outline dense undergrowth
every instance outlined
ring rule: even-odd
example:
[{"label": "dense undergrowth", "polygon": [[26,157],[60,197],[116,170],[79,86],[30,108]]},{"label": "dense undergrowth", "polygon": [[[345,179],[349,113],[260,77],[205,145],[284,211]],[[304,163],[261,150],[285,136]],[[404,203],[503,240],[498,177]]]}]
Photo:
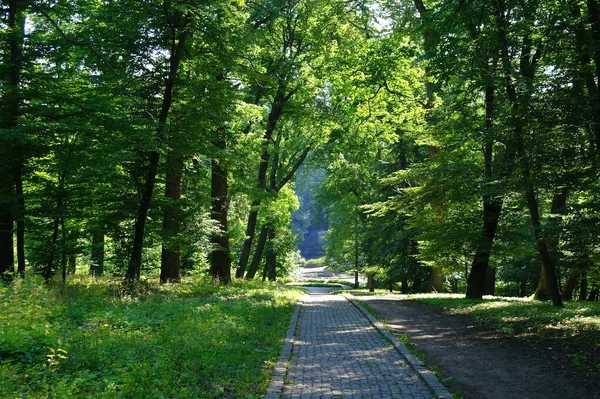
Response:
[{"label": "dense undergrowth", "polygon": [[41,280],[30,278],[23,281],[17,280],[8,287],[0,288],[0,397],[7,398],[254,398],[263,396],[268,385],[272,366],[277,359],[289,320],[300,291],[273,285],[241,282],[225,287],[206,280],[190,279],[175,285],[154,285],[142,282],[137,287],[125,287],[117,280],[76,279],[65,286],[46,284]]}]

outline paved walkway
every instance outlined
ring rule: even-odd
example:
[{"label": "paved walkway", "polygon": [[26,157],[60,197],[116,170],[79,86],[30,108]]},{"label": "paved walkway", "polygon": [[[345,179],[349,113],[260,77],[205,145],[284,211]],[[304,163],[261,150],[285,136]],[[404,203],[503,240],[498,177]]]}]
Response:
[{"label": "paved walkway", "polygon": [[432,373],[410,354],[402,344],[361,307],[351,302],[341,295],[330,295],[321,291],[303,296],[292,320],[286,343],[266,398],[305,399],[403,399],[452,398]]}]

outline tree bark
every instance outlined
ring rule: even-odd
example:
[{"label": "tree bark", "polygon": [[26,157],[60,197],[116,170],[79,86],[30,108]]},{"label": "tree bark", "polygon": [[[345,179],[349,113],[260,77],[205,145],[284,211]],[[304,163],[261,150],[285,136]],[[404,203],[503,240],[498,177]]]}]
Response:
[{"label": "tree bark", "polygon": [[545,269],[542,264],[540,267],[540,271],[537,285],[536,290],[534,294],[534,299],[541,301],[546,301],[551,299],[550,295],[550,291],[548,285],[548,281]]},{"label": "tree bark", "polygon": [[265,267],[267,272],[267,276],[270,281],[276,281],[276,270],[277,266],[276,255],[274,244],[275,232],[273,226],[268,229],[268,240],[266,257],[265,262]]},{"label": "tree bark", "polygon": [[593,302],[597,301],[600,295],[600,291],[597,287],[593,287],[587,299],[588,302]]},{"label": "tree bark", "polygon": [[519,297],[523,297],[527,296],[527,280],[521,280],[520,283]]},{"label": "tree bark", "polygon": [[[218,279],[223,283],[229,283],[231,280],[231,262],[229,245],[228,226],[228,205],[229,201],[228,192],[228,172],[224,160],[213,159],[211,165],[211,199],[212,203],[211,214],[211,218],[216,221],[219,226],[221,231],[212,237],[212,243],[216,246],[211,255],[211,274],[213,278]],[[225,150],[227,144],[223,139],[214,144],[221,152]]]},{"label": "tree bark", "polygon": [[575,270],[570,273],[564,286],[561,293],[563,300],[569,300],[567,301],[573,300],[573,292],[577,286],[580,273],[580,270]]},{"label": "tree bark", "polygon": [[[558,288],[555,265],[549,252],[546,239],[543,234],[538,202],[535,191],[531,183],[531,172],[528,155],[525,150],[523,123],[521,119],[518,100],[509,55],[507,36],[507,23],[505,13],[504,0],[495,0],[495,12],[502,63],[505,76],[508,99],[512,109],[513,129],[514,136],[513,143],[516,147],[519,158],[519,164],[526,188],[524,193],[529,211],[539,254],[545,271],[552,301],[555,306],[562,306],[562,300]],[[541,55],[536,52],[530,60],[531,48],[525,45],[521,57],[521,75],[529,79],[533,78],[535,67]],[[529,37],[524,43],[530,42]]]},{"label": "tree bark", "polygon": [[180,203],[182,191],[183,160],[172,152],[167,156],[166,167],[165,196],[168,201],[164,208],[163,219],[163,240],[161,258],[161,266],[160,279],[161,283],[178,282],[181,280],[180,273],[181,266],[180,245],[181,217],[181,210]]},{"label": "tree bark", "polygon": [[[280,82],[272,104],[271,110],[268,117],[267,123],[263,137],[263,151],[258,169],[257,184],[258,191],[262,193],[267,188],[267,174],[270,158],[270,154],[269,147],[278,122],[283,114],[285,104],[289,99],[293,93],[285,94],[285,89],[284,82]],[[261,199],[253,199],[245,233],[246,237],[244,241],[236,273],[236,277],[242,277],[246,270],[256,229],[259,207],[261,203]]]},{"label": "tree bark", "polygon": [[488,267],[486,277],[486,278],[483,295],[495,295],[496,274],[496,270],[497,269]]},{"label": "tree bark", "polygon": [[428,292],[440,292],[442,291],[443,281],[443,269],[438,267],[433,267],[435,268],[431,268],[430,276],[429,279]]},{"label": "tree bark", "polygon": [[254,279],[257,272],[260,264],[267,239],[268,234],[268,230],[269,230],[267,226],[262,226],[258,241],[256,247],[253,259],[247,273],[246,274],[245,279],[250,280]]},{"label": "tree bark", "polygon": [[[3,116],[0,127],[9,131],[18,126],[18,119],[21,113],[21,77],[23,65],[23,47],[25,32],[25,13],[28,3],[22,0],[9,0],[6,11],[7,32],[6,37],[8,51],[2,61],[7,67],[8,73],[7,80],[3,82],[2,99]],[[0,146],[2,153],[2,161],[0,167],[0,274],[1,278],[12,278],[8,275],[14,273],[14,221],[23,222],[19,217],[19,201],[15,195],[15,182],[17,175],[16,171],[20,171],[22,160],[19,154],[17,139],[3,136],[0,140]]]},{"label": "tree bark", "polygon": [[16,225],[17,227],[16,231],[17,235],[17,272],[19,276],[24,277],[25,271],[25,200],[23,186],[22,165],[17,165],[15,172],[15,188],[17,199]]},{"label": "tree bark", "polygon": [[[160,159],[160,153],[156,150],[149,153],[149,166],[145,178],[145,182],[141,189],[140,200],[136,217],[134,231],[134,236],[131,255],[127,269],[126,278],[129,282],[139,280],[141,272],[142,255],[146,222],[152,199],[153,192]],[[184,57],[186,44],[187,40],[191,38],[191,33],[185,28],[179,35],[177,42],[173,46],[170,56],[170,65],[168,78],[166,79],[160,115],[158,121],[157,134],[156,136],[160,143],[163,138],[169,113],[173,100],[173,91],[180,64]]]},{"label": "tree bark", "polygon": [[92,240],[91,256],[90,275],[95,278],[103,276],[104,267],[105,245],[105,237],[103,229],[98,229],[93,233]]},{"label": "tree bark", "polygon": [[585,301],[587,296],[588,282],[587,277],[588,276],[584,273],[581,280],[580,285],[578,300],[581,301]]},{"label": "tree bark", "polygon": [[[483,223],[482,234],[476,245],[476,249],[471,268],[471,271],[467,279],[467,287],[466,298],[481,299],[485,291],[485,287],[486,277],[489,272],[489,261],[502,209],[503,203],[502,198],[492,194],[487,193],[483,195]],[[484,149],[484,162],[485,176],[488,181],[492,181],[493,177],[493,141],[488,137]],[[493,86],[486,87],[486,127],[489,131],[492,127],[495,96],[495,90]]]},{"label": "tree bark", "polygon": [[47,281],[53,275],[54,269],[54,263],[59,231],[59,225],[60,221],[59,218],[55,218],[53,224],[53,232],[51,238],[50,248],[48,253],[48,257],[45,269],[42,273],[42,275]]}]

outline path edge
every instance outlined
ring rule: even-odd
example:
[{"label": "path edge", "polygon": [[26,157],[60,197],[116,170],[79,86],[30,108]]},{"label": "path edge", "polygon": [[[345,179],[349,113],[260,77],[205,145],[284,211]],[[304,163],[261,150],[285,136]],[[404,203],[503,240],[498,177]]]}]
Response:
[{"label": "path edge", "polygon": [[425,366],[426,365],[408,351],[405,345],[365,308],[361,304],[357,302],[357,298],[350,294],[344,294],[344,297],[364,314],[364,315],[379,332],[392,343],[396,350],[405,358],[407,362],[417,373],[417,374],[430,389],[435,396],[439,399],[453,399],[452,395],[449,392],[439,381],[435,374]]},{"label": "path edge", "polygon": [[284,382],[285,375],[287,374],[288,364],[291,357],[296,329],[302,304],[301,300],[299,300],[291,317],[290,323],[286,334],[282,350],[281,350],[279,358],[274,368],[274,372],[271,378],[271,381],[266,394],[265,399],[277,399],[281,398]]}]

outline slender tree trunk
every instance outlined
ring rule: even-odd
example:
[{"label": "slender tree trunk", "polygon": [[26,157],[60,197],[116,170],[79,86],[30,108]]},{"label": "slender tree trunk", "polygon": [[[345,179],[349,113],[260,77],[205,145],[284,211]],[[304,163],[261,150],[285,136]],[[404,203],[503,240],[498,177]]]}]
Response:
[{"label": "slender tree trunk", "polygon": [[594,302],[598,300],[600,293],[600,291],[597,287],[593,287],[587,299],[588,302]]},{"label": "slender tree trunk", "polygon": [[[211,214],[211,218],[217,222],[221,231],[212,237],[212,242],[217,248],[211,253],[211,275],[222,282],[228,284],[231,280],[231,260],[229,251],[228,220],[228,180],[227,169],[224,161],[213,158],[211,166],[212,177],[211,178],[211,197],[212,203]],[[224,151],[226,147],[226,142],[222,140],[215,143],[215,145],[220,151]]]},{"label": "slender tree trunk", "polygon": [[245,279],[250,280],[254,279],[260,265],[261,260],[262,256],[266,243],[268,235],[268,230],[269,230],[267,226],[262,226],[258,241],[256,247],[253,259],[247,273],[246,274]]},{"label": "slender tree trunk", "polygon": [[[257,184],[258,191],[264,191],[267,186],[267,174],[270,158],[269,146],[276,128],[277,124],[284,112],[284,106],[293,93],[285,95],[285,87],[283,82],[281,82],[275,95],[263,137],[263,151],[258,169]],[[242,277],[246,270],[251,250],[257,224],[258,210],[261,202],[258,198],[252,201],[251,210],[249,214],[246,230],[246,237],[244,241],[236,273],[236,277]]]},{"label": "slender tree trunk", "polygon": [[242,278],[246,270],[247,264],[250,257],[251,250],[254,236],[257,224],[258,214],[259,207],[261,202],[258,200],[253,200],[251,205],[246,228],[245,233],[245,238],[240,256],[236,273],[236,278]]},{"label": "slender tree trunk", "polygon": [[[507,95],[512,109],[514,141],[520,161],[519,163],[526,188],[524,193],[530,214],[537,246],[547,278],[552,300],[555,306],[562,306],[562,300],[558,288],[555,265],[549,252],[546,240],[542,232],[542,225],[539,210],[539,206],[535,190],[531,184],[532,179],[528,156],[525,150],[523,123],[520,117],[520,113],[509,54],[507,38],[507,23],[505,13],[504,0],[495,0],[498,36],[501,52],[502,64],[505,75]],[[524,61],[530,57],[530,48],[526,48],[521,57],[521,63],[522,75],[531,79],[535,70],[536,57],[541,55],[534,55],[533,61]]]},{"label": "slender tree trunk", "polygon": [[[18,119],[21,113],[21,78],[23,63],[23,47],[25,32],[25,12],[28,3],[21,0],[9,0],[5,10],[6,14],[7,31],[5,36],[8,49],[2,62],[7,66],[8,72],[7,80],[3,76],[2,93],[2,104],[5,116],[1,122],[1,127],[9,131],[18,126]],[[12,138],[8,135],[0,140],[0,149],[3,158],[0,167],[0,276],[7,279],[7,273],[14,273],[14,226],[15,218],[19,213],[18,204],[15,200],[15,185],[16,171],[20,170],[22,162],[19,154],[14,152],[19,146],[18,139]]]},{"label": "slender tree trunk", "polygon": [[13,224],[13,220],[12,215],[5,215],[0,215],[0,277],[6,279],[10,279],[10,276],[14,271]]},{"label": "slender tree trunk", "polygon": [[[503,202],[502,198],[492,194],[484,194],[483,199],[483,223],[482,234],[476,245],[476,249],[471,268],[471,271],[467,279],[467,287],[466,298],[481,299],[484,294],[485,288],[486,277],[489,272],[489,261],[502,209]],[[490,182],[493,178],[493,141],[488,137],[484,150],[484,164],[486,177]],[[492,128],[495,93],[494,87],[488,86],[486,89],[486,127],[488,131]]]},{"label": "slender tree trunk", "polygon": [[13,237],[14,219],[12,210],[13,206],[12,199],[12,191],[13,179],[8,175],[3,175],[0,175],[0,200],[0,277],[6,280],[10,280],[14,271],[14,244]]},{"label": "slender tree trunk", "polygon": [[581,301],[585,301],[587,296],[588,283],[587,276],[587,275],[584,271],[584,273],[581,280],[580,285],[578,300]]},{"label": "slender tree trunk", "polygon": [[68,266],[67,271],[70,276],[71,274],[71,276],[76,274],[76,258],[75,254],[70,254],[68,257]]},{"label": "slender tree trunk", "polygon": [[22,166],[18,165],[15,172],[15,185],[17,200],[17,210],[16,214],[17,236],[17,274],[24,278],[25,270],[25,200],[23,188]]},{"label": "slender tree trunk", "polygon": [[54,268],[54,263],[59,231],[59,222],[60,222],[59,218],[55,218],[53,225],[53,231],[51,239],[50,248],[45,270],[42,272],[42,276],[47,280],[52,276]]},{"label": "slender tree trunk", "polygon": [[527,296],[527,280],[521,280],[520,283],[520,289],[519,294],[520,292],[520,297],[524,297]]},{"label": "slender tree trunk", "polygon": [[267,271],[267,276],[270,281],[276,281],[276,267],[277,269],[276,254],[274,244],[275,232],[273,227],[268,228],[268,238],[267,251],[265,263],[265,267]]},{"label": "slender tree trunk", "polygon": [[[359,275],[358,271],[355,270],[354,273],[354,288],[357,289],[359,288]],[[404,283],[407,280],[403,280],[403,285]]]},{"label": "slender tree trunk", "polygon": [[180,282],[180,270],[181,266],[180,245],[181,218],[180,203],[182,191],[183,160],[172,152],[168,156],[166,162],[166,172],[165,195],[168,202],[164,207],[163,222],[163,240],[161,258],[161,268],[160,279],[161,283],[176,282]]},{"label": "slender tree trunk", "polygon": [[580,270],[574,270],[568,275],[567,281],[563,287],[561,294],[562,298],[569,301],[573,300],[573,292],[577,286],[580,273]]},{"label": "slender tree trunk", "polygon": [[65,219],[61,217],[60,221],[61,233],[61,244],[60,248],[61,260],[62,284],[66,284],[67,274],[67,235],[65,227]]},{"label": "slender tree trunk", "polygon": [[[160,153],[156,150],[150,153],[149,158],[149,166],[145,178],[145,182],[141,189],[140,200],[135,222],[132,251],[126,274],[126,279],[131,282],[139,280],[141,272],[142,256],[145,228],[152,198],[157,173],[160,159]],[[180,34],[177,41],[173,46],[170,57],[169,77],[166,79],[162,102],[161,111],[158,121],[157,138],[160,142],[163,138],[169,113],[173,100],[173,91],[180,64],[184,57],[186,45],[186,41],[191,38],[191,33],[185,28]]]},{"label": "slender tree trunk", "polygon": [[105,237],[103,229],[99,229],[94,232],[92,237],[91,260],[90,271],[90,275],[95,278],[103,276],[104,267],[105,245]]}]

